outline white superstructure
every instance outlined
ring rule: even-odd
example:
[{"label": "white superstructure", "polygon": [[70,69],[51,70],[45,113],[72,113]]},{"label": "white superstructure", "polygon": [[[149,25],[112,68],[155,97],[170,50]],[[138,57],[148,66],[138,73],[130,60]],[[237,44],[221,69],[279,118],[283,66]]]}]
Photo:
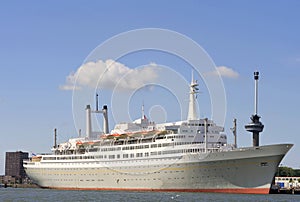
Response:
[{"label": "white superstructure", "polygon": [[[217,126],[212,120],[197,118],[195,95],[198,91],[197,82],[192,79],[190,93],[189,111],[187,120],[175,122],[156,124],[147,119],[142,109],[142,117],[132,123],[120,123],[108,134],[101,135],[100,139],[92,140],[88,138],[93,133],[90,119],[92,111],[89,105],[86,109],[87,123],[87,137],[71,139],[67,142],[60,144],[52,149],[53,153],[34,157],[29,161],[25,161],[24,165],[27,175],[39,185],[46,188],[69,189],[114,190],[138,190],[161,191],[197,191],[239,193],[268,193],[276,169],[281,160],[292,146],[291,144],[284,144],[243,148],[236,148],[232,145],[227,144],[227,137],[222,126]],[[107,107],[105,106],[101,112],[107,119]],[[95,112],[100,112],[97,108]]]}]

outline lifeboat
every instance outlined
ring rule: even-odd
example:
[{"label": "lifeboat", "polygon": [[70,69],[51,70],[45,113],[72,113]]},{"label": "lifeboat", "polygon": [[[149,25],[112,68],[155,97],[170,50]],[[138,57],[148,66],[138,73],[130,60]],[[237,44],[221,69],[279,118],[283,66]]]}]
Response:
[{"label": "lifeboat", "polygon": [[42,158],[42,156],[32,156],[32,162],[40,162]]}]

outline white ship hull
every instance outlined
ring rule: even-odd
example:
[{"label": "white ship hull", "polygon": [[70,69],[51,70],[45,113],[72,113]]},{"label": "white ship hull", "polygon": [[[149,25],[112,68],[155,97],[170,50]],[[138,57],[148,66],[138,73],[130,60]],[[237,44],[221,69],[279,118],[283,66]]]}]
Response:
[{"label": "white ship hull", "polygon": [[40,186],[45,188],[66,189],[109,190],[130,190],[153,191],[181,191],[204,192],[252,193],[267,194],[278,165],[284,156],[292,146],[291,144],[280,144],[278,145],[262,146],[258,147],[240,148],[235,150],[229,151],[205,153],[194,153],[166,158],[146,158],[126,160],[105,161],[101,161],[94,159],[88,162],[67,163],[59,162],[53,163],[33,162],[24,164],[27,175],[36,183]]},{"label": "white ship hull", "polygon": [[[256,112],[251,118],[252,122],[245,126],[247,130],[253,133],[253,147],[243,148],[236,148],[236,141],[234,146],[227,144],[227,137],[222,126],[218,126],[213,120],[199,119],[196,112],[196,95],[199,89],[196,81],[192,78],[190,89],[189,111],[187,120],[157,124],[147,119],[142,106],[142,117],[131,123],[119,123],[109,134],[108,125],[107,108],[105,104],[102,110],[93,111],[88,104],[86,108],[87,125],[86,132],[86,137],[70,139],[66,142],[57,145],[56,141],[52,149],[53,153],[39,156],[23,163],[28,176],[40,186],[45,188],[68,189],[104,190],[176,191],[211,192],[244,193],[254,193],[267,194],[279,163],[293,145],[289,144],[283,144],[264,146],[259,146],[259,132],[263,132],[263,126]],[[104,121],[103,125],[105,133],[98,139],[92,139],[91,113],[102,113]],[[258,79],[258,72],[254,72],[256,83]],[[236,124],[232,129],[236,136]]]}]

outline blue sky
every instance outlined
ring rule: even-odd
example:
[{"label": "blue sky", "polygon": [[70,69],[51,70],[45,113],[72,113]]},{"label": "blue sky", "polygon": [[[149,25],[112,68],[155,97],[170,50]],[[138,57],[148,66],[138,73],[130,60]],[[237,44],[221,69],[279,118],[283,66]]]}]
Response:
[{"label": "blue sky", "polygon": [[[60,86],[65,85],[67,76],[77,71],[91,51],[103,42],[116,35],[130,30],[146,28],[159,28],[173,30],[189,37],[205,49],[217,66],[224,66],[239,74],[237,78],[223,77],[227,101],[226,130],[230,142],[233,138],[230,129],[234,117],[238,118],[238,145],[243,146],[251,146],[251,135],[244,130],[244,125],[249,122],[249,118],[253,111],[253,71],[259,70],[261,74],[259,86],[259,113],[266,128],[261,135],[261,144],[286,143],[295,143],[294,147],[284,159],[283,165],[300,168],[299,156],[300,148],[299,129],[299,111],[300,95],[299,91],[300,55],[299,1],[278,1],[183,1],[151,1],[147,2],[131,1],[1,1],[0,7],[0,133],[2,140],[0,144],[0,174],[4,174],[4,157],[6,151],[22,150],[32,152],[48,152],[53,143],[52,130],[58,128],[58,141],[64,141],[76,135],[72,112],[72,91],[62,90]],[[171,67],[188,81],[190,80],[190,67],[183,61],[167,54],[153,51],[146,51],[121,58],[119,62],[130,68],[153,63]],[[132,118],[138,118],[140,111],[140,102],[145,101],[146,114],[149,115],[149,108],[161,104],[166,107],[165,99],[157,99],[165,91],[161,89],[154,92],[156,99],[152,99],[146,91],[138,91],[131,102],[130,111]],[[206,104],[210,104],[208,91],[203,87],[198,99],[202,116],[210,116]],[[176,101],[172,101],[169,107],[176,109]],[[177,118],[169,114],[168,120],[173,121]],[[170,109],[166,108],[168,114]]]}]

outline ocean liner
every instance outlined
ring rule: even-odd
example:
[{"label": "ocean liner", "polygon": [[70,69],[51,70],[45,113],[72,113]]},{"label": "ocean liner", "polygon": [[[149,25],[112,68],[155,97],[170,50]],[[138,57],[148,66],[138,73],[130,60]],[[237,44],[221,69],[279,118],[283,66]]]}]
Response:
[{"label": "ocean liner", "polygon": [[[144,191],[177,191],[200,192],[245,193],[267,194],[278,165],[293,145],[289,144],[282,144],[259,146],[259,133],[264,129],[257,113],[257,92],[258,72],[254,72],[255,84],[255,113],[251,118],[252,122],[245,126],[246,130],[253,133],[253,147],[238,148],[236,144],[228,144],[226,135],[223,128],[207,118],[201,119],[197,118],[196,103],[196,95],[198,91],[198,84],[193,78],[190,87],[189,108],[187,120],[175,122],[157,124],[149,120],[144,114],[143,107],[141,118],[131,123],[118,123],[113,130],[109,133],[108,124],[107,106],[105,105],[99,111],[96,103],[96,110],[92,110],[89,104],[86,108],[86,137],[82,137],[70,139],[66,142],[57,145],[56,140],[51,154],[45,154],[34,156],[29,160],[24,161],[24,167],[27,174],[35,183],[44,188],[86,190],[121,190]],[[97,139],[92,139],[91,113],[103,113],[104,130],[102,135]],[[232,129],[236,134],[236,126]]]}]

